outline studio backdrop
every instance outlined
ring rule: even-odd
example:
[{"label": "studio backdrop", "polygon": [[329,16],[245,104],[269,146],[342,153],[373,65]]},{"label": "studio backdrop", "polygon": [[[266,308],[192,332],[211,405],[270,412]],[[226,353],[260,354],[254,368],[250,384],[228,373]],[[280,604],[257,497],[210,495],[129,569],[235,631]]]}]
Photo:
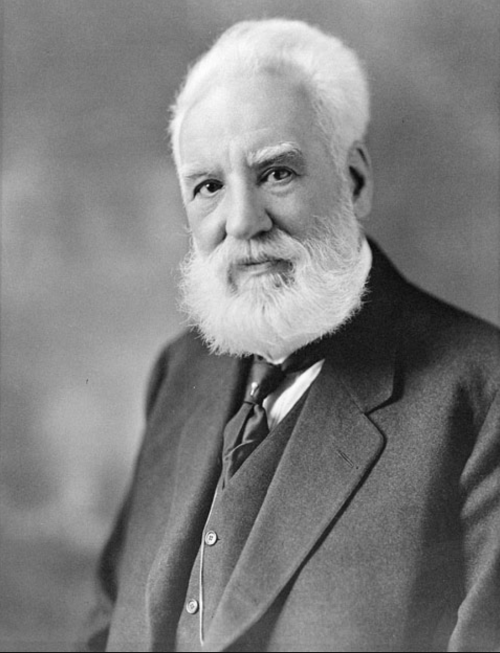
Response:
[{"label": "studio backdrop", "polygon": [[343,38],[365,61],[372,90],[372,118],[368,142],[375,174],[375,209],[366,227],[406,276],[437,295],[494,323],[499,323],[499,139],[498,135],[499,3],[492,0],[172,0],[4,0],[2,36],[2,239],[0,533],[0,649],[6,651],[67,650],[91,603],[94,566],[131,475],[143,425],[143,404],[147,375],[162,344],[184,327],[177,309],[176,270],[189,242],[166,133],[168,109],[191,61],[201,54],[224,28],[240,19],[279,16],[303,19]]}]

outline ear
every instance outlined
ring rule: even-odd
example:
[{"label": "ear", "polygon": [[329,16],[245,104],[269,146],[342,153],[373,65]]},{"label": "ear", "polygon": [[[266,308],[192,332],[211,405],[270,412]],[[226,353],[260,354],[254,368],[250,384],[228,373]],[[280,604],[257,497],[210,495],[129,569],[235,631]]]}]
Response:
[{"label": "ear", "polygon": [[351,145],[347,155],[346,162],[347,173],[350,183],[352,197],[355,216],[359,220],[367,218],[371,211],[373,192],[373,181],[371,163],[368,151],[364,143],[357,141]]}]

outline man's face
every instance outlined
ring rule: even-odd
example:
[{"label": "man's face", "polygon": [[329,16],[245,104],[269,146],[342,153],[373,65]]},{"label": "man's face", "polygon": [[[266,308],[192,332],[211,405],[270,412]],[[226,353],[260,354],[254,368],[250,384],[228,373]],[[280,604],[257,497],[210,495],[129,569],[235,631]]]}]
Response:
[{"label": "man's face", "polygon": [[305,94],[289,80],[269,74],[215,86],[187,112],[181,128],[179,142],[179,174],[194,245],[183,264],[182,286],[184,307],[192,323],[198,327],[213,352],[241,355],[255,353],[276,360],[342,325],[360,305],[366,273],[360,252],[361,233],[356,218],[350,183],[334,163],[315,125],[315,115]]},{"label": "man's face", "polygon": [[[306,93],[292,80],[269,73],[262,73],[255,76],[214,85],[187,113],[181,126],[179,145],[179,175],[189,223],[196,246],[201,254],[209,255],[227,239],[249,243],[278,228],[302,243],[316,228],[317,216],[330,216],[337,207],[341,181],[335,172],[332,160],[316,126],[316,118]],[[253,259],[247,257],[233,263],[228,271],[228,281],[235,290],[252,280],[278,276],[285,280],[291,269],[290,261],[280,259]]]}]

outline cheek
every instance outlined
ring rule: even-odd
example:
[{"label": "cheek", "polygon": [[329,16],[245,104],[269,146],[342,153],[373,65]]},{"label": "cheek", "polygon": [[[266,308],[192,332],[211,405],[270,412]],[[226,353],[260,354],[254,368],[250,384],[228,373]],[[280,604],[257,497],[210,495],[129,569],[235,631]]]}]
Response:
[{"label": "cheek", "polygon": [[291,201],[286,201],[274,207],[273,213],[274,221],[277,227],[283,230],[293,237],[300,238],[306,236],[309,229],[314,220],[313,216],[317,213],[315,204],[308,196],[304,195],[300,197],[296,197]]},{"label": "cheek", "polygon": [[224,235],[217,221],[211,216],[202,217],[194,214],[188,210],[187,214],[189,227],[194,241],[201,253],[206,254],[210,254],[222,242]]}]

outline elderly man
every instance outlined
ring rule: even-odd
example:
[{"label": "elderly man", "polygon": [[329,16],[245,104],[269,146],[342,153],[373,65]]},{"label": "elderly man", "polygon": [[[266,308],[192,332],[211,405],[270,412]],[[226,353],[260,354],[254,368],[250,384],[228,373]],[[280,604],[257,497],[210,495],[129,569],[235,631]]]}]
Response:
[{"label": "elderly man", "polygon": [[356,55],[338,40],[302,23],[280,19],[237,24],[225,33],[190,72],[175,104],[171,128],[173,150],[192,238],[192,250],[183,266],[183,297],[193,328],[167,347],[157,363],[149,387],[147,428],[130,494],[102,560],[100,602],[93,619],[90,648],[118,651],[308,651],[498,650],[500,646],[500,340],[496,329],[423,293],[402,278],[375,244],[365,239],[359,222],[370,213],[372,189],[371,163],[363,141],[369,117],[368,83]]}]

